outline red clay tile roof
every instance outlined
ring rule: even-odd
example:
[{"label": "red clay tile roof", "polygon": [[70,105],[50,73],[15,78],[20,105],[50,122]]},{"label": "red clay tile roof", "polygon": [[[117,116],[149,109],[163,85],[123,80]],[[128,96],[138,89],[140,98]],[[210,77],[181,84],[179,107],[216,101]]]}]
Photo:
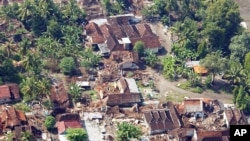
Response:
[{"label": "red clay tile roof", "polygon": [[67,130],[69,128],[82,128],[82,127],[79,121],[60,121],[59,123],[58,121],[56,125],[58,129],[58,133],[61,134]]},{"label": "red clay tile roof", "polygon": [[58,134],[62,134],[66,129],[64,122],[65,121],[59,121],[61,122],[57,122],[56,125],[56,126],[58,130]]},{"label": "red clay tile roof", "polygon": [[24,112],[19,110],[16,110],[16,112],[18,119],[20,119],[22,121],[27,121],[27,119]]},{"label": "red clay tile roof", "polygon": [[85,27],[86,32],[88,36],[92,37],[92,43],[96,44],[101,43],[103,43],[105,40],[105,38],[104,38],[102,33],[100,29],[96,23],[92,22],[87,25]]},{"label": "red clay tile roof", "polygon": [[154,48],[159,48],[161,45],[159,39],[159,37],[155,36],[154,37],[150,37],[136,38],[130,38],[131,41],[134,46],[137,41],[142,41],[144,43],[144,47],[147,49]]},{"label": "red clay tile roof", "polygon": [[19,125],[21,125],[21,121],[25,121],[23,122],[27,121],[27,120],[23,112],[21,111],[19,111],[15,110],[15,108],[11,106],[2,106],[0,110],[1,110],[0,114],[1,120],[1,122],[5,124],[7,128],[8,127],[11,127]]},{"label": "red clay tile roof", "polygon": [[7,85],[4,85],[0,86],[0,99],[2,99],[11,98],[11,94],[8,86]]},{"label": "red clay tile roof", "polygon": [[12,84],[6,84],[9,88],[11,93],[13,94],[15,100],[20,100],[21,99],[20,96],[19,88],[18,84],[10,83]]}]

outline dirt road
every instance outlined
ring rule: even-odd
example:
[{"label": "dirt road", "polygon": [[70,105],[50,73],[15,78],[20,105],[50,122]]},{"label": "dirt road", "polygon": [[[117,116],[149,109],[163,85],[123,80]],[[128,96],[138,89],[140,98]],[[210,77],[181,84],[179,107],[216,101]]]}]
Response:
[{"label": "dirt road", "polygon": [[174,95],[180,98],[188,97],[193,98],[205,98],[218,99],[225,103],[232,103],[232,98],[234,97],[230,94],[220,93],[220,94],[208,91],[204,91],[204,92],[200,94],[199,93],[195,93],[176,87],[176,85],[181,82],[171,82],[167,80],[160,74],[156,72],[150,68],[147,68],[147,72],[148,71],[153,74],[155,80],[155,84],[158,89],[159,89],[160,93],[160,95],[166,96],[170,94]]}]

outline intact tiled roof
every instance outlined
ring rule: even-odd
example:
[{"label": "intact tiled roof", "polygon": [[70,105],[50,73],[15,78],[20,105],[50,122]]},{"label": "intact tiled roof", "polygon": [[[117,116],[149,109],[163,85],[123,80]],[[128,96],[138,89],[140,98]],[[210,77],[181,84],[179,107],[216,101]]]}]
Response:
[{"label": "intact tiled roof", "polygon": [[24,112],[19,110],[16,110],[16,114],[19,120],[20,119],[22,121],[27,121],[27,119]]},{"label": "intact tiled roof", "polygon": [[105,38],[104,38],[102,33],[100,29],[96,23],[92,22],[90,23],[89,24],[85,26],[85,28],[87,35],[92,37],[92,43],[97,43],[95,44],[102,43],[105,41]]},{"label": "intact tiled roof", "polygon": [[58,130],[58,134],[62,134],[66,129],[66,127],[64,123],[64,121],[59,121],[61,122],[57,122],[56,125],[56,126]]},{"label": "intact tiled roof", "polygon": [[11,94],[8,86],[7,85],[4,85],[0,86],[0,99],[2,99],[11,98]]},{"label": "intact tiled roof", "polygon": [[113,26],[124,25],[129,25],[129,20],[131,16],[121,16],[119,17],[111,17],[107,18],[109,24]]},{"label": "intact tiled roof", "polygon": [[185,99],[184,102],[185,108],[185,112],[199,112],[203,111],[203,101],[200,99]]},{"label": "intact tiled roof", "polygon": [[141,37],[149,37],[156,36],[152,31],[150,26],[147,24],[137,24],[135,25],[137,29],[137,30],[139,33]]},{"label": "intact tiled roof", "polygon": [[63,121],[57,122],[56,127],[57,125],[58,130],[58,134],[62,134],[64,132],[69,128],[82,128],[82,127],[79,121],[71,120],[73,121]]},{"label": "intact tiled roof", "polygon": [[233,113],[236,123],[239,123],[242,118],[242,114],[240,110],[235,108],[236,109],[231,110],[233,111]]},{"label": "intact tiled roof", "polygon": [[110,25],[104,24],[100,26],[100,29],[104,37],[107,38],[110,36],[111,36],[111,35],[110,31],[111,33],[110,29],[111,31]]},{"label": "intact tiled roof", "polygon": [[21,125],[21,121],[26,122],[27,120],[25,114],[21,111],[19,111],[15,110],[15,108],[11,106],[2,106],[0,110],[0,112],[1,122],[5,124],[6,127],[12,127],[16,126]]},{"label": "intact tiled roof", "polygon": [[106,44],[107,42],[107,46],[110,50],[111,51],[121,51],[125,50],[122,44],[119,44],[117,40],[114,36],[109,36],[107,39]]},{"label": "intact tiled roof", "polygon": [[175,126],[172,117],[171,112],[170,114],[169,110],[163,109],[160,109],[156,110],[152,110],[145,112],[144,111],[144,116],[145,120],[148,125],[150,129],[150,134],[162,133],[166,132],[175,128]]},{"label": "intact tiled roof", "polygon": [[80,119],[80,118],[79,114],[71,113],[63,113],[65,114],[60,114],[56,116],[56,120],[59,121],[69,121],[74,120],[79,121]]},{"label": "intact tiled roof", "polygon": [[131,38],[135,37],[138,38],[140,37],[140,35],[135,26],[133,25],[125,25],[121,27],[123,28],[123,29],[126,34],[126,36],[130,37]]},{"label": "intact tiled roof", "polygon": [[229,129],[225,130],[213,131],[198,131],[197,133],[198,141],[227,141],[229,134]]},{"label": "intact tiled roof", "polygon": [[119,26],[111,26],[110,28],[110,32],[111,30],[113,37],[114,35],[117,39],[121,40],[121,38],[126,37],[126,35],[122,28]]},{"label": "intact tiled roof", "polygon": [[124,106],[133,104],[137,104],[135,103],[140,104],[142,102],[141,95],[139,94],[111,94],[107,96],[107,100],[106,103],[108,106],[121,106],[125,105]]},{"label": "intact tiled roof", "polygon": [[10,83],[12,84],[6,84],[9,88],[11,93],[13,94],[15,100],[20,100],[20,95],[19,88],[18,84]]},{"label": "intact tiled roof", "polygon": [[142,41],[144,43],[144,47],[147,49],[154,48],[158,48],[162,45],[161,44],[159,40],[159,37],[155,36],[151,37],[147,37],[139,38],[130,38],[131,41],[134,46],[137,41]]}]

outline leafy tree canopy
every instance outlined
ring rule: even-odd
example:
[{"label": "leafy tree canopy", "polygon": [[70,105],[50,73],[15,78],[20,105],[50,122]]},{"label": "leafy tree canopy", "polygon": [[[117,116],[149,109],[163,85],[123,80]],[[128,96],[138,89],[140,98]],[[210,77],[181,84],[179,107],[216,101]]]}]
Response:
[{"label": "leafy tree canopy", "polygon": [[122,124],[118,124],[117,137],[119,141],[129,141],[131,139],[139,139],[142,133],[140,128],[137,127],[131,124],[124,122],[120,123]]},{"label": "leafy tree canopy", "polygon": [[87,134],[85,130],[81,128],[68,128],[66,131],[66,136],[68,140],[69,138],[69,141],[82,141],[87,139]]}]

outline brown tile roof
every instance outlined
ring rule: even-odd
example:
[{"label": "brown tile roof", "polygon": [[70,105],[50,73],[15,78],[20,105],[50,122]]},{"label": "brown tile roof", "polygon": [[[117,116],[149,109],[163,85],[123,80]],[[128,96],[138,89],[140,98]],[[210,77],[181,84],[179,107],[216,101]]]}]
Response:
[{"label": "brown tile roof", "polygon": [[125,50],[122,44],[119,44],[117,40],[114,36],[109,36],[107,39],[106,44],[107,42],[107,46],[110,50],[111,51],[121,51]]},{"label": "brown tile roof", "polygon": [[124,25],[129,25],[129,23],[130,25],[129,20],[131,16],[121,16],[119,17],[111,17],[107,18],[109,24],[113,26]]},{"label": "brown tile roof", "polygon": [[130,106],[134,104],[140,104],[142,102],[141,95],[139,94],[109,94],[105,99],[107,105],[110,106]]},{"label": "brown tile roof", "polygon": [[6,84],[9,88],[11,93],[13,94],[15,100],[20,100],[21,99],[20,96],[19,88],[18,84],[10,83],[12,84]]},{"label": "brown tile roof", "polygon": [[122,27],[127,36],[131,38],[136,38],[134,37],[139,38],[140,36],[140,35],[135,26],[133,25],[126,25],[122,26]]},{"label": "brown tile roof", "polygon": [[73,121],[61,121],[56,123],[56,125],[58,129],[58,134],[62,134],[64,132],[69,128],[82,128],[82,127],[79,121],[71,120]]},{"label": "brown tile roof", "polygon": [[154,48],[158,48],[162,45],[161,44],[159,40],[159,37],[155,36],[151,37],[147,37],[139,38],[130,38],[131,41],[134,46],[137,41],[142,41],[144,43],[144,47],[147,49]]},{"label": "brown tile roof", "polygon": [[11,94],[8,86],[7,85],[4,85],[0,86],[0,99],[2,99],[11,98]]},{"label": "brown tile roof", "polygon": [[60,107],[65,108],[69,106],[69,98],[67,93],[64,87],[63,83],[59,83],[61,84],[56,85],[58,84],[52,86],[51,90],[51,94],[50,97],[53,102],[55,106],[59,106]]},{"label": "brown tile roof", "polygon": [[110,29],[111,31],[110,25],[104,24],[100,26],[100,29],[104,37],[105,38],[109,38],[107,37],[111,36],[111,32]]},{"label": "brown tile roof", "polygon": [[225,130],[217,131],[198,131],[197,133],[198,141],[226,141],[227,138],[228,140],[229,134],[229,129]]},{"label": "brown tile roof", "polygon": [[1,109],[0,113],[1,121],[5,126],[6,127],[11,127],[21,125],[21,121],[26,122],[27,120],[25,114],[21,111],[19,111],[15,110],[15,108],[11,106],[2,106]]},{"label": "brown tile roof", "polygon": [[80,119],[80,118],[79,114],[71,113],[63,113],[65,114],[60,114],[56,116],[56,120],[59,121],[69,121],[74,120],[79,121]]},{"label": "brown tile roof", "polygon": [[20,119],[22,121],[27,121],[27,119],[24,112],[19,110],[16,110],[16,114],[19,120]]},{"label": "brown tile roof", "polygon": [[186,99],[184,100],[185,110],[183,111],[188,112],[200,112],[204,110],[203,107],[203,101],[200,99]]},{"label": "brown tile roof", "polygon": [[117,38],[117,39],[122,40],[120,39],[126,37],[126,35],[122,28],[123,27],[117,26],[111,26],[110,28],[111,34]]},{"label": "brown tile roof", "polygon": [[234,108],[236,109],[234,109],[228,108],[230,109],[226,109],[225,112],[226,117],[230,125],[246,124],[247,122],[244,114],[241,110]]},{"label": "brown tile roof", "polygon": [[88,36],[92,37],[92,43],[96,44],[101,43],[103,43],[105,40],[105,38],[104,38],[102,33],[100,29],[96,23],[92,22],[87,25],[85,27],[86,32]]},{"label": "brown tile roof", "polygon": [[175,128],[174,122],[171,114],[169,110],[163,109],[161,109],[156,110],[152,110],[145,112],[144,113],[144,118],[150,129],[150,134],[155,134],[167,132],[169,130],[171,130]]},{"label": "brown tile roof", "polygon": [[135,25],[137,29],[137,30],[139,33],[141,37],[149,37],[156,36],[152,31],[150,26],[147,24],[137,24]]}]

